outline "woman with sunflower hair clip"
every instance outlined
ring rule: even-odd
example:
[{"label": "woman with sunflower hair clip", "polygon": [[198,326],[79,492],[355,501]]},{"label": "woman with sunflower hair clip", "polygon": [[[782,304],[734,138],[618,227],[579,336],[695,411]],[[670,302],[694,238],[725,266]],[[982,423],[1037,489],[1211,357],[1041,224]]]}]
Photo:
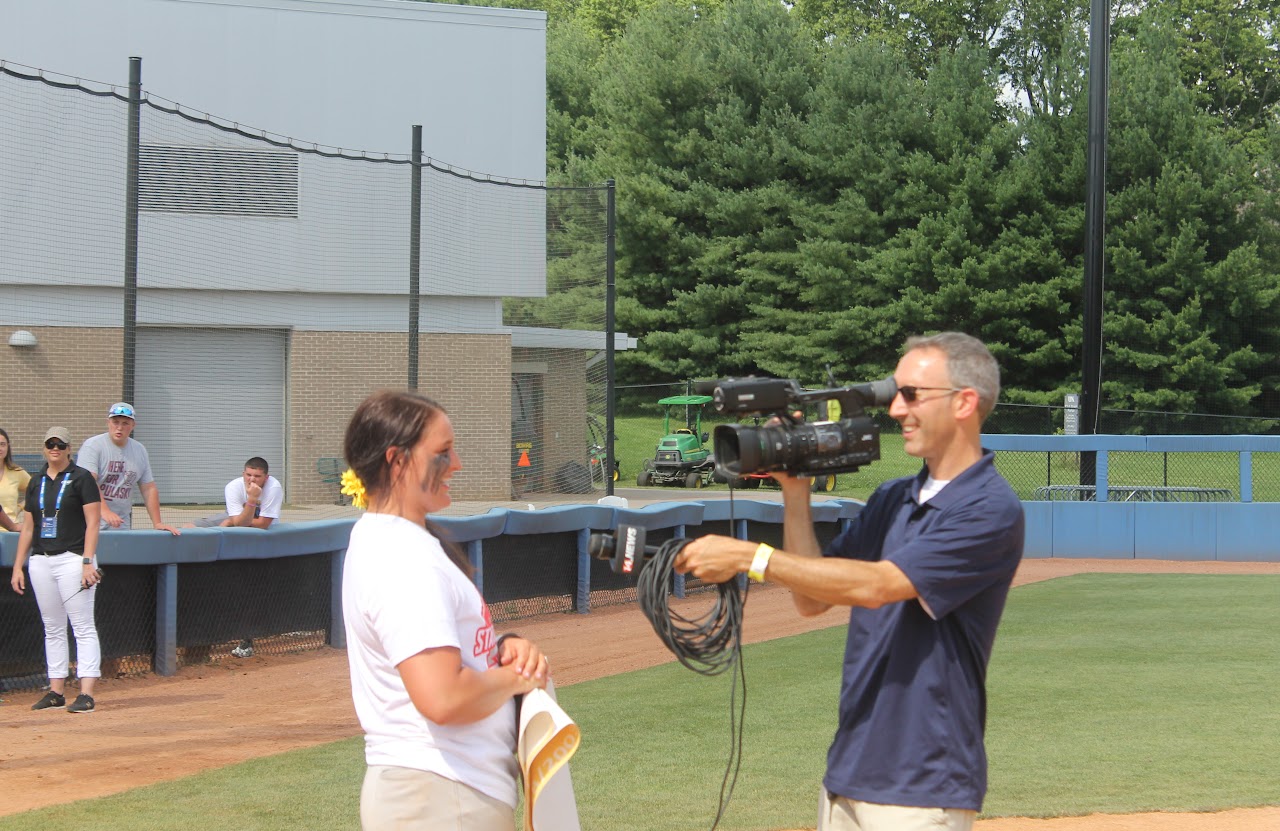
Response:
[{"label": "woman with sunflower hair clip", "polygon": [[370,396],[355,411],[345,433],[344,451],[350,470],[342,483],[353,499],[365,502],[368,510],[354,525],[344,565],[343,604],[354,705],[365,733],[367,771],[361,793],[362,829],[430,829],[446,827],[469,831],[512,831],[517,798],[516,697],[547,685],[547,660],[536,645],[515,635],[496,638],[486,604],[472,582],[469,560],[426,516],[450,505],[449,480],[461,467],[450,419],[437,403],[416,393],[384,391]]}]

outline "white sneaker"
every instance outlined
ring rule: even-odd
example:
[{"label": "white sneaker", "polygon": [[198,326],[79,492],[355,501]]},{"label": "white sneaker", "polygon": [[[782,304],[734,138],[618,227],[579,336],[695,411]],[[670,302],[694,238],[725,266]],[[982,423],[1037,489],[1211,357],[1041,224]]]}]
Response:
[{"label": "white sneaker", "polygon": [[252,657],[254,651],[252,647],[237,646],[230,651],[232,655],[239,658],[245,658]]}]

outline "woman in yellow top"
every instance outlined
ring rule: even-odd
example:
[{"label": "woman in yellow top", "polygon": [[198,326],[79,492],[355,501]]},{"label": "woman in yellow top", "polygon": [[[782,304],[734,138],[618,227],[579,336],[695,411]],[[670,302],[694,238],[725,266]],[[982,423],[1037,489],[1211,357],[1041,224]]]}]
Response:
[{"label": "woman in yellow top", "polygon": [[0,428],[0,502],[0,507],[15,524],[22,521],[23,509],[22,504],[25,499],[26,489],[31,477],[28,472],[13,461],[12,451],[8,433]]}]

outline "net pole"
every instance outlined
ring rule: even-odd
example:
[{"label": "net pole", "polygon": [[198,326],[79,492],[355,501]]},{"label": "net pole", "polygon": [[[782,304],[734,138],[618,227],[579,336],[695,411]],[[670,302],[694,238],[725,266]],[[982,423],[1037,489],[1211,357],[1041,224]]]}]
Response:
[{"label": "net pole", "polygon": [[606,418],[605,463],[604,476],[606,495],[614,495],[615,399],[615,315],[616,283],[615,279],[616,191],[615,180],[609,178],[606,182],[606,388]]},{"label": "net pole", "polygon": [[[1088,96],[1087,178],[1086,183],[1084,289],[1082,312],[1083,343],[1080,430],[1081,434],[1096,434],[1099,420],[1102,353],[1105,211],[1105,176],[1106,172],[1109,6],[1107,0],[1091,0]],[[1088,451],[1081,454],[1080,485],[1096,485],[1096,452]]]},{"label": "net pole", "polygon": [[409,390],[417,390],[419,377],[420,282],[421,211],[422,159],[422,125],[412,125],[410,213],[409,259],[408,372],[407,384]]},{"label": "net pole", "polygon": [[137,334],[137,291],[139,212],[140,113],[141,109],[141,57],[131,57],[129,65],[129,91],[127,121],[127,156],[126,179],[124,285],[122,330],[123,338],[122,377],[122,400],[131,403],[134,399]]}]

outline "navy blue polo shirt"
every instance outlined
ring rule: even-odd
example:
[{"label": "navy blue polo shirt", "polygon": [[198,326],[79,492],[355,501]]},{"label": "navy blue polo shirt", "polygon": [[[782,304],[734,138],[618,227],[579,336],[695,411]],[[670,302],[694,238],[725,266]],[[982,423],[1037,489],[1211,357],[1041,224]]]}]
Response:
[{"label": "navy blue polo shirt", "polygon": [[829,792],[857,800],[889,805],[980,810],[987,786],[987,763],[983,739],[986,713],[985,675],[997,628],[1024,544],[1024,515],[1018,498],[994,466],[994,453],[984,450],[983,456],[922,506],[918,496],[928,472],[880,485],[848,530],[831,542],[823,556],[892,561],[907,575],[920,597],[874,609],[852,608],[844,660],[837,732],[829,751],[824,785]]}]

